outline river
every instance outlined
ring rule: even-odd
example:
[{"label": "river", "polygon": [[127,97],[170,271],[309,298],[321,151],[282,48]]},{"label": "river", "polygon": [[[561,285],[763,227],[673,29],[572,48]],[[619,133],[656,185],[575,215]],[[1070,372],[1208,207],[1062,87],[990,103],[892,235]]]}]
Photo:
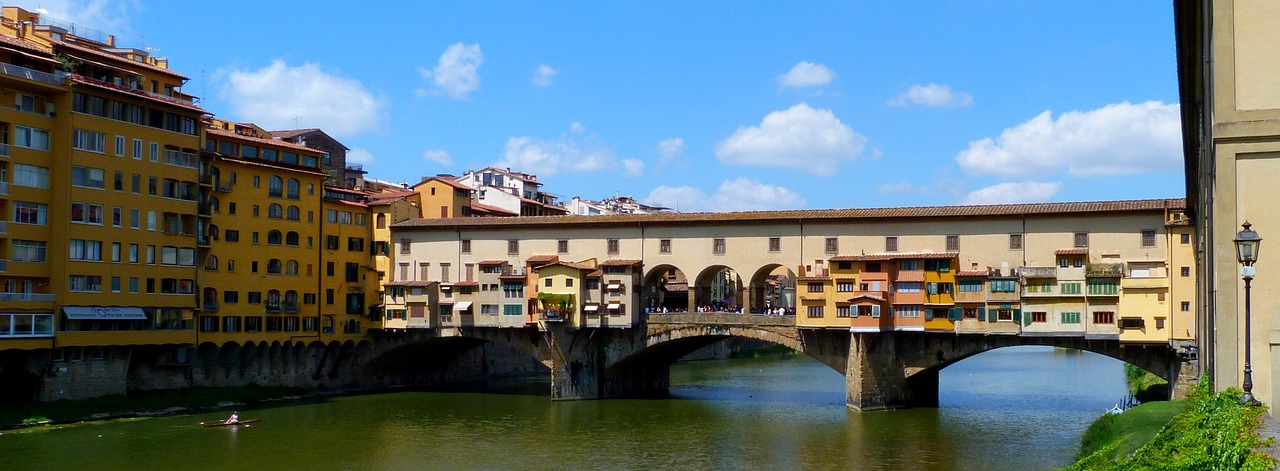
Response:
[{"label": "river", "polygon": [[7,469],[112,470],[293,470],[398,470],[479,469],[559,470],[590,469],[681,470],[757,469],[954,470],[1048,470],[1071,464],[1087,424],[1125,396],[1121,362],[1095,354],[1040,347],[1015,347],[980,354],[941,371],[939,408],[860,413],[845,409],[843,376],[821,363],[801,355],[682,363],[672,367],[670,398],[550,402],[548,379],[506,381],[481,392],[398,392],[347,396],[240,411],[241,418],[260,417],[266,420],[250,427],[201,429],[195,423],[221,419],[219,413],[135,419],[4,432],[0,437],[0,457]]}]

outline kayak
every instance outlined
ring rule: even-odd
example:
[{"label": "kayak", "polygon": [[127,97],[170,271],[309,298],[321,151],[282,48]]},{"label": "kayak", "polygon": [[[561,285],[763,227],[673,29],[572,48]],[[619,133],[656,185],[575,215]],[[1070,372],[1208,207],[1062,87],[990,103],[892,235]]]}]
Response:
[{"label": "kayak", "polygon": [[258,418],[252,418],[250,419],[244,419],[234,423],[229,423],[224,421],[216,422],[201,422],[198,424],[205,428],[214,427],[219,427],[241,425],[245,425],[260,422],[264,419]]}]

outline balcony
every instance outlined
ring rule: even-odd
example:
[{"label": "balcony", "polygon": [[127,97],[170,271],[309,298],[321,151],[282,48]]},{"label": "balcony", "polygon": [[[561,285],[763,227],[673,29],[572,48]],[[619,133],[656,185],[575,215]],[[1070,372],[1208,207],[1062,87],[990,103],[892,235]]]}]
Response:
[{"label": "balcony", "polygon": [[1121,288],[1124,289],[1136,288],[1140,289],[1161,288],[1168,288],[1169,282],[1167,278],[1161,277],[1140,277],[1136,278],[1125,278],[1121,280]]},{"label": "balcony", "polygon": [[56,295],[52,294],[38,293],[0,293],[0,302],[8,301],[29,302],[38,302],[51,303],[56,301]]},{"label": "balcony", "polygon": [[166,149],[164,154],[163,163],[170,165],[187,168],[197,169],[200,167],[199,163],[199,159],[195,154]]},{"label": "balcony", "polygon": [[233,182],[228,181],[224,182],[217,182],[215,186],[215,190],[219,192],[231,192],[234,186]]},{"label": "balcony", "polygon": [[42,82],[53,85],[63,85],[68,74],[62,73],[49,73],[31,69],[11,64],[0,62],[0,73],[7,75],[24,79]]},{"label": "balcony", "polygon": [[276,313],[283,312],[282,307],[282,303],[278,302],[267,302],[264,306],[266,312]]},{"label": "balcony", "polygon": [[1024,278],[1057,278],[1057,267],[1023,267],[1019,270],[1019,274]]},{"label": "balcony", "polygon": [[280,304],[282,312],[288,313],[295,314],[299,312],[298,306],[296,302],[285,302]]},{"label": "balcony", "polygon": [[1125,272],[1124,263],[1088,263],[1085,268],[1085,277],[1122,277]]}]

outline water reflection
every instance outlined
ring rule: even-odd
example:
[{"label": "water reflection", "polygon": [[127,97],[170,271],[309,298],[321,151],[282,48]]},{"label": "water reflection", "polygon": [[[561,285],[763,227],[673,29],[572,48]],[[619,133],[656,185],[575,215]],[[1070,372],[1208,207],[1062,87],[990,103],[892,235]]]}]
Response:
[{"label": "water reflection", "polygon": [[314,403],[290,404],[241,413],[266,419],[250,428],[199,428],[196,423],[209,417],[168,417],[14,433],[0,435],[0,457],[42,469],[321,469],[719,469],[1024,470],[1053,469],[1071,463],[1084,427],[1125,394],[1121,363],[1094,354],[1067,354],[1050,349],[1021,348],[993,351],[953,365],[940,373],[941,408],[859,413],[844,407],[844,378],[829,367],[803,356],[689,363],[673,366],[671,398],[564,402],[549,401],[547,379],[526,379],[500,384],[486,392],[400,392],[331,398]]}]

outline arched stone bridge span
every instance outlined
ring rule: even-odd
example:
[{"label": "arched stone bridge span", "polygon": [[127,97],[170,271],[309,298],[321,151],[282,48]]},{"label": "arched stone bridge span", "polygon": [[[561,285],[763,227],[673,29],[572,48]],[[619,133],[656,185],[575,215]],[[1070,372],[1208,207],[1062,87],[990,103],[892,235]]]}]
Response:
[{"label": "arched stone bridge span", "polygon": [[[553,399],[564,400],[664,394],[669,386],[669,366],[679,358],[722,339],[733,337],[756,339],[784,346],[817,359],[845,376],[847,405],[861,411],[938,404],[938,372],[947,366],[977,354],[1003,347],[1037,345],[1070,348],[1098,353],[1136,365],[1175,384],[1188,363],[1167,345],[1137,345],[1111,340],[1093,340],[1082,337],[967,334],[948,332],[853,332],[846,330],[796,328],[794,317],[719,313],[651,314],[644,326],[630,329],[564,329],[550,323],[545,329],[471,327],[440,331],[388,334],[378,352],[368,358],[371,372],[388,372],[410,367],[433,371],[434,377],[447,376],[449,358],[459,357],[468,349],[487,344],[504,345],[550,368]],[[435,360],[415,362],[414,358]]]}]

